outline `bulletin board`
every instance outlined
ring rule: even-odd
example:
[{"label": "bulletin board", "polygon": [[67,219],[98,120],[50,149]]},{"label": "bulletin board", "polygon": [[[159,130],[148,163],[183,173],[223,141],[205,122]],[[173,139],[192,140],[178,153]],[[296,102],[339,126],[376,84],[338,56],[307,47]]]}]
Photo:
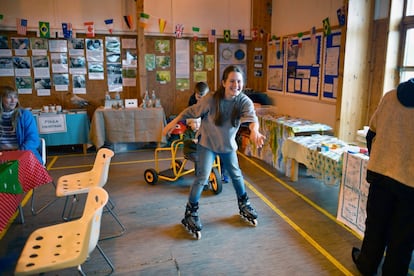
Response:
[{"label": "bulletin board", "polygon": [[268,90],[279,92],[283,92],[284,82],[285,76],[284,71],[285,58],[283,46],[284,45],[281,41],[281,39],[280,39],[269,42],[268,49],[268,85],[267,83]]},{"label": "bulletin board", "polygon": [[301,37],[288,38],[286,44],[286,52],[287,58],[285,71],[287,80],[285,86],[286,94],[291,95],[299,95],[317,99],[319,99],[319,95],[321,79],[322,36],[322,33],[317,33],[313,35],[304,35]]},{"label": "bulletin board", "polygon": [[323,81],[321,96],[321,99],[329,101],[336,101],[338,89],[338,81],[340,58],[341,34],[341,29],[332,30],[330,35],[326,36],[324,40],[324,52],[322,81]]}]

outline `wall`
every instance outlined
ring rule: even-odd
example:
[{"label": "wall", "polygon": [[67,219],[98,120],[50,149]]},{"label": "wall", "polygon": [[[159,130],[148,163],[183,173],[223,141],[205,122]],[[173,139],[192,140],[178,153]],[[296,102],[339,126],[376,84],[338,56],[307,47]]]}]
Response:
[{"label": "wall", "polygon": [[[291,0],[273,0],[272,14],[271,33],[277,36],[297,35],[300,32],[307,33],[314,26],[318,29],[322,29],[322,20],[328,16],[332,27],[338,24],[336,12],[343,4],[343,0],[315,0],[311,1],[305,0],[296,0],[293,6]],[[305,118],[327,124],[333,127],[335,126],[335,115],[336,107],[335,103],[310,100],[291,95],[282,95],[269,91],[268,93],[273,99],[277,106],[279,113],[297,117]]]}]

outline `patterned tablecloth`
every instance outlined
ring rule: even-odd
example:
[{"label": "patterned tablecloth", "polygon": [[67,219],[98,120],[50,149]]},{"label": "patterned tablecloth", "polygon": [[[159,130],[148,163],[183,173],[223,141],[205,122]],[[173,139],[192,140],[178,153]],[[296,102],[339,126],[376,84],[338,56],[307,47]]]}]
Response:
[{"label": "patterned tablecloth", "polygon": [[285,172],[285,164],[282,149],[285,140],[290,137],[317,134],[326,134],[331,133],[332,129],[330,126],[304,119],[272,114],[274,115],[258,115],[260,126],[260,132],[264,134],[267,138],[264,145],[261,149],[257,149],[255,145],[250,141],[246,146],[244,152],[246,155],[255,157],[260,159],[271,165],[281,172]]},{"label": "patterned tablecloth", "polygon": [[[7,151],[3,152],[0,152],[0,163],[12,160],[18,160],[18,179],[25,193],[36,187],[52,182],[52,178],[47,171],[34,155],[31,151]],[[3,231],[16,211],[25,194],[0,193],[0,233]]]},{"label": "patterned tablecloth", "polygon": [[[322,180],[325,184],[332,185],[340,185],[342,174],[342,157],[344,152],[348,151],[349,145],[335,137],[326,135],[312,135],[310,136],[303,136],[291,137],[286,140],[283,146],[283,156],[288,159],[292,160],[305,165],[307,169],[308,174]],[[328,146],[329,150],[324,151],[321,148],[322,145]],[[285,172],[292,172],[288,168]],[[297,169],[295,169],[295,173],[297,174]],[[288,174],[288,176],[293,176]]]}]

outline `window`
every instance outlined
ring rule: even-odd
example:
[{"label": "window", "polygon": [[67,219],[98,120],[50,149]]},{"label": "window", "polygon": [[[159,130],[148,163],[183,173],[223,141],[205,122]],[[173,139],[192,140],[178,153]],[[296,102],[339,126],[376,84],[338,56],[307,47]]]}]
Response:
[{"label": "window", "polygon": [[403,48],[402,46],[403,51],[400,66],[400,82],[403,82],[411,78],[414,78],[414,50],[413,52],[414,46],[414,0],[405,0],[405,5],[404,16],[402,24],[402,42]]}]

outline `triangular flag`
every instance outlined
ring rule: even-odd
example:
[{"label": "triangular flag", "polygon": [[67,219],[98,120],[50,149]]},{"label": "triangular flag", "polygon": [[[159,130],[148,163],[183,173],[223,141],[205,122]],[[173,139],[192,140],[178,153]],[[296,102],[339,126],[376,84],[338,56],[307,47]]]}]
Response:
[{"label": "triangular flag", "polygon": [[329,19],[329,17],[328,17],[324,19],[323,22],[324,36],[327,36],[331,34],[331,29]]},{"label": "triangular flag", "polygon": [[177,24],[175,28],[175,32],[176,38],[182,38],[184,27],[184,25],[182,24]]},{"label": "triangular flag", "polygon": [[158,22],[159,24],[159,29],[160,33],[164,33],[164,32],[166,25],[166,20],[162,18],[159,18]]},{"label": "triangular flag", "polygon": [[39,27],[40,37],[43,38],[50,38],[50,31],[49,22],[43,22],[39,21]]},{"label": "triangular flag", "polygon": [[0,23],[2,21],[4,17],[3,14],[0,14]]},{"label": "triangular flag", "polygon": [[252,38],[254,41],[257,40],[258,36],[258,32],[257,28],[253,28],[252,31]]},{"label": "triangular flag", "polygon": [[62,23],[62,30],[64,38],[72,38],[72,24],[70,23]]},{"label": "triangular flag", "polygon": [[198,27],[194,27],[193,25],[192,29],[193,33],[193,37],[194,41],[197,41],[198,39],[198,34],[200,30],[200,28]]},{"label": "triangular flag", "polygon": [[86,27],[86,37],[95,37],[95,35],[94,22],[84,22],[84,26]]},{"label": "triangular flag", "polygon": [[337,14],[338,20],[339,25],[341,26],[345,25],[346,17],[345,10],[345,6],[343,6],[337,10]]},{"label": "triangular flag", "polygon": [[208,36],[208,42],[210,43],[214,43],[215,41],[216,35],[216,31],[215,29],[211,29]]},{"label": "triangular flag", "polygon": [[311,34],[311,40],[312,44],[315,42],[316,38],[316,28],[317,27],[313,26],[310,32]]},{"label": "triangular flag", "polygon": [[112,34],[113,28],[113,19],[108,19],[104,20],[104,21],[108,29],[110,34]]},{"label": "triangular flag", "polygon": [[142,28],[146,28],[147,27],[150,16],[149,14],[144,13],[140,13],[140,25]]},{"label": "triangular flag", "polygon": [[231,31],[229,30],[224,30],[223,33],[224,40],[225,42],[229,42],[231,38]]},{"label": "triangular flag", "polygon": [[25,19],[23,19],[17,18],[16,21],[17,34],[22,35],[26,35],[27,29],[27,22],[29,22]]},{"label": "triangular flag", "polygon": [[302,32],[298,34],[298,48],[302,48],[303,40],[302,42],[303,33]]},{"label": "triangular flag", "polygon": [[133,24],[132,20],[132,16],[130,15],[126,15],[125,17],[124,15],[124,20],[127,25],[128,28],[131,29]]}]

